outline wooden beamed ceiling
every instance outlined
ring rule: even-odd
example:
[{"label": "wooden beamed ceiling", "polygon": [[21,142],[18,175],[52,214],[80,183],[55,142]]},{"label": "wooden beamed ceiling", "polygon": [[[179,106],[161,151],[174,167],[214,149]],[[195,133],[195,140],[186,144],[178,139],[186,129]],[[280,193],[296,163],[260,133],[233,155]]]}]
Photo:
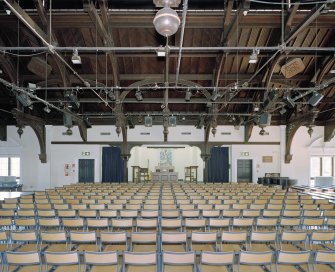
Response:
[{"label": "wooden beamed ceiling", "polygon": [[[190,4],[187,13],[183,47],[190,49],[182,52],[178,87],[168,90],[168,111],[162,109],[167,101],[163,90],[166,58],[157,57],[156,50],[165,43],[165,39],[156,32],[152,22],[157,9],[150,0],[132,1],[86,0],[58,1],[51,8],[48,1],[32,0],[21,3],[6,0],[0,12],[0,47],[3,53],[0,57],[1,78],[18,87],[27,87],[27,83],[35,83],[39,88],[33,94],[62,110],[69,110],[74,115],[87,117],[91,124],[127,124],[127,118],[137,123],[133,115],[162,115],[173,114],[184,117],[178,119],[178,124],[196,125],[200,117],[207,114],[207,127],[222,124],[257,122],[257,117],[264,112],[272,114],[272,125],[288,124],[295,118],[306,115],[312,110],[319,112],[314,124],[324,125],[335,117],[334,103],[335,99],[334,75],[330,71],[335,69],[334,53],[335,19],[335,4],[323,3],[312,5],[296,4],[282,8],[281,1],[271,1],[272,4],[262,5],[251,0],[236,1],[198,0]],[[16,108],[31,115],[45,119],[46,124],[63,124],[63,113],[54,109],[49,113],[42,111],[46,104],[32,97],[33,109],[24,106],[16,100],[17,91],[1,84],[0,89],[1,118],[8,124],[15,124],[15,119],[8,113]],[[287,79],[280,69],[294,59],[299,59],[303,65],[302,71]],[[178,51],[172,51],[169,57],[168,83],[174,86],[178,56]],[[79,52],[82,62],[80,66],[71,63],[72,51],[64,48],[86,48],[93,50]],[[308,102],[314,88],[325,96],[316,107],[309,106]],[[71,108],[71,103],[64,95],[66,89],[74,92],[80,103],[79,109]],[[256,47],[260,47],[257,64],[249,64],[249,56]],[[181,29],[169,39],[169,46],[179,46]],[[269,93],[277,88],[277,96],[271,105],[266,105]],[[97,47],[120,48],[120,50],[107,52],[95,51]],[[296,105],[292,108],[286,106],[286,97],[295,98]],[[213,87],[218,88],[221,97],[212,102]],[[28,47],[49,47],[49,51],[29,51]],[[143,101],[136,102],[135,91],[142,91]],[[138,48],[145,47],[153,50],[142,50],[124,51],[127,47]],[[4,8],[11,8],[18,12],[7,15]],[[190,101],[184,101],[187,90],[192,94]],[[29,66],[37,57],[41,61],[32,68]],[[177,9],[180,19],[182,12],[182,5]],[[286,113],[279,114],[283,106],[287,109]],[[302,48],[307,50],[287,50],[287,48]],[[111,99],[111,92],[116,94],[116,101]],[[97,115],[113,117],[103,120]],[[254,112],[255,105],[260,106],[260,111]],[[226,47],[237,48],[232,50],[221,50]],[[45,72],[47,65],[51,70],[50,74]],[[133,90],[122,89],[133,85]],[[220,50],[205,50],[220,47]],[[159,86],[156,91],[153,86]]]}]

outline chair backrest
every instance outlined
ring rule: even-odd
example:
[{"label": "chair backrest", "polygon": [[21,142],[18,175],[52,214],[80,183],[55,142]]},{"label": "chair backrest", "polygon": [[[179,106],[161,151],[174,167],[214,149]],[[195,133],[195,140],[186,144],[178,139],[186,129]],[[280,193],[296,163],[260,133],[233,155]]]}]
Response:
[{"label": "chair backrest", "polygon": [[70,238],[71,242],[79,243],[82,242],[96,242],[97,240],[96,233],[95,231],[85,232],[75,232],[71,231],[70,234]]},{"label": "chair backrest", "polygon": [[[109,252],[89,252],[85,251],[84,254],[84,264],[87,265],[113,265],[113,264],[117,265],[118,263],[118,256],[117,252],[113,251]],[[85,268],[84,271],[86,271]],[[118,271],[118,270],[119,269],[115,270]]]},{"label": "chair backrest", "polygon": [[125,251],[123,254],[123,271],[127,271],[125,267],[130,265],[133,266],[139,266],[156,265],[157,263],[157,256],[156,252],[133,252]]},{"label": "chair backrest", "polygon": [[[316,264],[330,264],[334,265],[335,263],[335,251],[325,250],[319,250],[317,251],[316,251],[314,259],[314,265],[316,266]],[[316,267],[315,267],[314,271],[317,271]]]},{"label": "chair backrest", "polygon": [[162,260],[163,266],[166,265],[173,265],[180,266],[187,265],[191,265],[193,266],[193,270],[195,271],[196,263],[196,257],[195,252],[169,252],[163,251],[162,254]]},{"label": "chair backrest", "polygon": [[308,264],[309,266],[310,260],[311,252],[309,251],[279,251],[276,260],[277,265],[280,264],[289,265],[293,265]]},{"label": "chair backrest", "polygon": [[224,242],[246,242],[247,240],[247,233],[246,231],[242,232],[235,232],[227,231],[223,231],[221,235],[221,241]]},{"label": "chair backrest", "polygon": [[127,243],[127,233],[125,232],[101,232],[100,235],[100,239],[101,243]]},{"label": "chair backrest", "polygon": [[234,263],[234,259],[235,253],[233,252],[202,252],[201,254],[200,261],[200,265],[213,265],[217,266],[226,265],[233,265]]},{"label": "chair backrest", "polygon": [[180,243],[187,243],[187,233],[185,232],[162,232],[161,236],[161,240],[162,244],[167,243],[177,244]]},{"label": "chair backrest", "polygon": [[[6,265],[26,266],[27,265],[39,265],[40,267],[40,272],[42,263],[41,262],[41,258],[39,252],[12,252],[8,251],[10,252],[6,252]],[[9,271],[8,268],[7,266],[7,271]]]},{"label": "chair backrest", "polygon": [[[79,252],[47,252],[47,251],[44,253],[46,268],[48,268],[48,265],[62,266],[67,265],[76,265],[76,264],[80,266]],[[78,271],[80,271],[80,268],[78,268]]]},{"label": "chair backrest", "polygon": [[42,232],[40,233],[41,243],[44,242],[67,242],[67,238],[66,233],[65,231],[53,232],[47,231],[49,232]]},{"label": "chair backrest", "polygon": [[[272,251],[264,252],[263,252],[242,251],[241,251],[239,255],[238,263],[239,267],[242,264],[250,265],[272,265],[273,253]],[[272,271],[272,269],[269,270]]]},{"label": "chair backrest", "polygon": [[216,243],[217,239],[217,233],[215,232],[192,232],[191,235],[191,242],[194,243]]}]

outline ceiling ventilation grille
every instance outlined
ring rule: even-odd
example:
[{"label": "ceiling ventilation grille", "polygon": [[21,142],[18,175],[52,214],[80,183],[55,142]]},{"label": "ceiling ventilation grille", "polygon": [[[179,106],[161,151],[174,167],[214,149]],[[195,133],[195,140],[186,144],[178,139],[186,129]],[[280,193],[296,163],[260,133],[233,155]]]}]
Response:
[{"label": "ceiling ventilation grille", "polygon": [[221,135],[231,135],[231,132],[221,132]]},{"label": "ceiling ventilation grille", "polygon": [[191,132],[183,132],[180,134],[185,135],[191,135]]},{"label": "ceiling ventilation grille", "polygon": [[141,132],[140,135],[150,135],[150,132]]},{"label": "ceiling ventilation grille", "polygon": [[100,135],[103,136],[108,136],[112,134],[109,132],[101,132]]}]

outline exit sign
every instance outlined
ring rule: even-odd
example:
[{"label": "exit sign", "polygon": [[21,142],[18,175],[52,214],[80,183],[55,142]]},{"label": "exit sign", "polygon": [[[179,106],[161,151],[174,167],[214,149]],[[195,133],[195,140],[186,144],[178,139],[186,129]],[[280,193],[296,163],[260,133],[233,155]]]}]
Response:
[{"label": "exit sign", "polygon": [[82,156],[90,156],[90,152],[86,151],[84,152],[82,152]]}]

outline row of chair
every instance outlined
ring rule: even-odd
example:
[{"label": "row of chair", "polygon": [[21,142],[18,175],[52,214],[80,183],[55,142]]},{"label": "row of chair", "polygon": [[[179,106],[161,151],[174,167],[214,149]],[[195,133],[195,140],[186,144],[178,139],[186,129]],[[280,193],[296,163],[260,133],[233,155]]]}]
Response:
[{"label": "row of chair", "polygon": [[[197,254],[194,252],[165,252],[160,253],[152,252],[143,252],[139,253],[126,251],[122,252],[43,252],[7,252],[3,258],[7,272],[12,268],[23,266],[28,267],[29,271],[42,271],[44,266],[44,271],[49,271],[50,267],[56,268],[63,267],[73,267],[79,272],[81,271],[81,266],[84,266],[83,272],[90,271],[96,268],[104,267],[104,271],[144,271],[170,271],[183,267],[190,269],[185,271],[201,272],[212,271],[218,271],[222,269],[228,269],[240,271],[245,271],[252,267],[258,267],[259,271],[265,269],[272,272],[274,265],[277,272],[286,272],[291,267],[301,269],[310,272],[312,266],[314,272],[318,271],[323,272],[334,271],[335,259],[335,252],[318,251],[314,253],[310,251],[294,252],[281,251],[275,252],[258,252],[242,251],[237,253],[231,252],[201,252],[199,255],[199,264],[197,261]],[[140,270],[131,270],[134,267]],[[244,266],[246,270],[242,270]]]},{"label": "row of chair", "polygon": [[201,251],[205,250],[210,251],[220,251],[249,250],[260,251],[277,250],[278,248],[291,251],[310,250],[335,250],[335,231],[314,231],[310,233],[303,231],[286,231],[279,233],[272,231],[254,231],[250,232],[244,231],[200,232],[160,232],[154,231],[138,232],[82,231],[9,231],[11,232],[0,231],[1,251],[13,250],[22,251],[38,250],[43,251],[90,250],[96,250],[103,251],[107,244],[109,249],[117,250],[148,251],[148,247],[152,251],[162,251],[170,248],[176,251],[187,251],[194,250]]},{"label": "row of chair", "polygon": [[49,228],[66,229],[70,228],[93,229],[99,228],[114,229],[134,229],[138,230],[145,229],[178,229],[182,230],[197,229],[209,230],[216,229],[228,229],[232,230],[237,229],[279,229],[335,229],[335,218],[330,218],[326,220],[322,217],[318,218],[300,217],[275,217],[269,218],[265,217],[249,218],[238,217],[232,218],[220,218],[216,217],[202,218],[157,218],[117,218],[103,217],[99,218],[71,217],[26,217],[24,218],[0,218],[0,228],[5,229],[44,229]]}]

